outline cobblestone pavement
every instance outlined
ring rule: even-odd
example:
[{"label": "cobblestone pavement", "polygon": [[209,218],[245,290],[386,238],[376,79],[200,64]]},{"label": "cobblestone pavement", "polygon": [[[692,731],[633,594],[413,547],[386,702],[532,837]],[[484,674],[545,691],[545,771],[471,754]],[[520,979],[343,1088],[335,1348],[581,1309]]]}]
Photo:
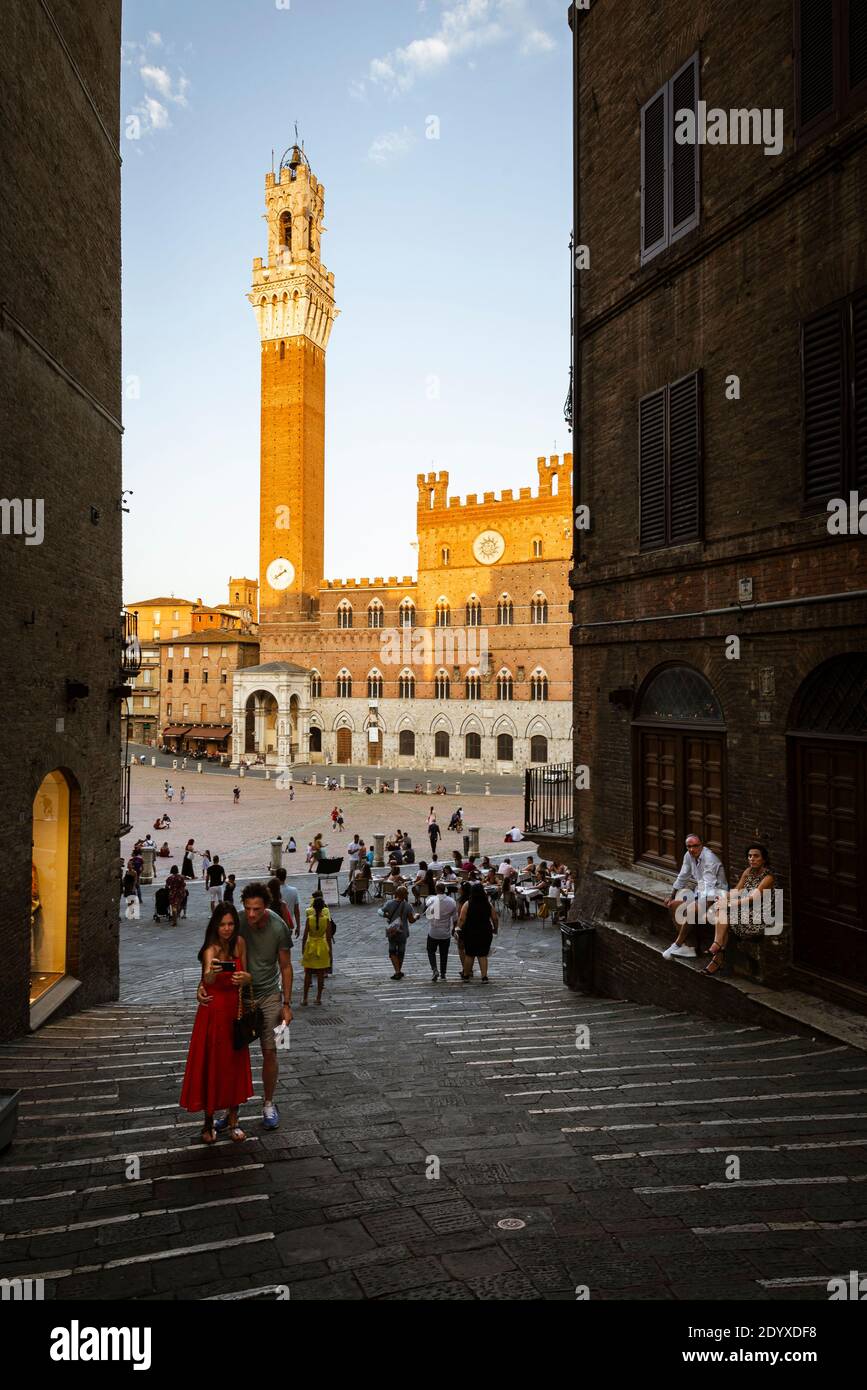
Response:
[{"label": "cobblestone pavement", "polygon": [[48,1025],[35,1035],[0,1048],[0,1085],[24,1087],[17,1142],[0,1162],[0,1274],[44,1277],[47,1298],[272,1298],[278,1288],[301,1300],[574,1300],[581,1285],[592,1299],[822,1299],[829,1278],[866,1266],[867,1056],[821,1039],[717,1023],[644,1005],[572,995],[560,983],[559,932],[545,923],[504,924],[491,963],[491,983],[469,982],[431,982],[420,924],[412,932],[404,982],[391,982],[382,922],[372,907],[339,910],[335,968],[322,1008],[296,1006],[290,1058],[280,1066],[278,1131],[262,1131],[256,1101],[245,1107],[248,1143],[197,1144],[200,1121],[176,1108],[199,975],[195,960],[207,914],[201,885],[192,887],[190,919],[173,929],[151,923],[147,891],[142,924],[122,923],[122,1000]]}]

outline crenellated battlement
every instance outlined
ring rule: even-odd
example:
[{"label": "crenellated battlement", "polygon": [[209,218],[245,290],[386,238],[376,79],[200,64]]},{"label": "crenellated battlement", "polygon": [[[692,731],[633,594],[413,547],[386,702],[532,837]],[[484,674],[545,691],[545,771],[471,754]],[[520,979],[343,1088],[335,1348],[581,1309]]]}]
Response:
[{"label": "crenellated battlement", "polygon": [[562,455],[544,456],[537,457],[538,493],[530,487],[521,487],[516,497],[513,489],[503,489],[499,497],[492,491],[485,492],[480,499],[479,494],[468,494],[465,498],[448,495],[449,473],[445,471],[417,475],[419,522],[433,514],[494,505],[531,501],[544,501],[554,497],[571,497],[572,473],[572,453]]},{"label": "crenellated battlement", "polygon": [[390,576],[387,580],[381,577],[375,577],[372,582],[369,577],[347,579],[321,580],[320,591],[330,591],[355,589],[382,590],[398,589],[402,590],[416,588],[417,580],[411,576],[403,576],[402,580],[396,576]]}]

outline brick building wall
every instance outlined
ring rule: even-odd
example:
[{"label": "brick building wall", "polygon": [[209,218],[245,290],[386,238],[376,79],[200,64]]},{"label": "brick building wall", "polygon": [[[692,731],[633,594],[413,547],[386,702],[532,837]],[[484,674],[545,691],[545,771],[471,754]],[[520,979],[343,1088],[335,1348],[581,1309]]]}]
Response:
[{"label": "brick building wall", "polygon": [[[725,6],[665,0],[650,9],[638,0],[598,0],[580,22],[581,227],[576,242],[590,247],[590,268],[579,272],[581,339],[581,502],[590,506],[591,530],[581,534],[574,584],[575,762],[590,767],[590,788],[576,793],[576,853],[581,869],[632,864],[639,853],[633,814],[643,793],[633,723],[646,681],[663,663],[682,663],[706,675],[719,701],[725,725],[725,836],[730,880],[737,880],[748,840],[767,841],[785,893],[791,889],[792,844],[789,728],[800,683],[828,658],[865,652],[867,565],[862,537],[829,535],[826,510],[803,505],[801,325],[809,316],[866,285],[867,122],[863,110],[810,143],[796,138],[793,7],[788,1],[739,9],[736,26]],[[780,108],[786,140],[778,157],[744,144],[700,147],[699,226],[641,265],[641,108],[697,52],[700,98],[711,108]],[[648,551],[640,548],[639,402],[651,392],[701,370],[703,525],[701,538]],[[739,660],[726,655],[732,635],[740,638]],[[739,608],[743,580],[752,580],[751,597]],[[730,375],[739,377],[740,398],[730,399]]]},{"label": "brick building wall", "polygon": [[[120,700],[111,690],[121,682],[121,435],[119,75],[121,6],[116,0],[38,5],[13,0],[5,7],[0,86],[0,173],[5,194],[0,236],[4,307],[0,336],[0,436],[3,440],[3,497],[44,501],[43,543],[26,547],[22,536],[0,534],[0,561],[5,599],[0,615],[7,714],[0,785],[4,812],[0,826],[0,897],[5,979],[0,1001],[0,1038],[22,1034],[29,1027],[31,846],[34,796],[47,773],[62,768],[70,792],[70,856],[65,971],[81,983],[67,1007],[82,1007],[116,997],[118,962],[118,832],[120,816]],[[73,706],[67,700],[67,679],[87,685],[89,693]]]}]

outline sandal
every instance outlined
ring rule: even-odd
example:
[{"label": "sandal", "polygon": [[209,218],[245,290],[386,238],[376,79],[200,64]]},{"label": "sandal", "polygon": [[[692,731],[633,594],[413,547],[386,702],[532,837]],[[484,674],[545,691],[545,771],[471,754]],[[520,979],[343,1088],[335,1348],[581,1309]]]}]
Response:
[{"label": "sandal", "polygon": [[210,1145],[216,1143],[216,1135],[212,1127],[204,1126],[201,1132],[200,1139],[202,1143]]},{"label": "sandal", "polygon": [[725,952],[724,948],[718,948],[715,950],[711,946],[710,953],[712,958],[705,967],[703,972],[712,975],[718,973],[722,968],[725,963]]},{"label": "sandal", "polygon": [[229,1137],[235,1142],[242,1142],[246,1140],[246,1134],[240,1127],[236,1125],[229,1130]]}]

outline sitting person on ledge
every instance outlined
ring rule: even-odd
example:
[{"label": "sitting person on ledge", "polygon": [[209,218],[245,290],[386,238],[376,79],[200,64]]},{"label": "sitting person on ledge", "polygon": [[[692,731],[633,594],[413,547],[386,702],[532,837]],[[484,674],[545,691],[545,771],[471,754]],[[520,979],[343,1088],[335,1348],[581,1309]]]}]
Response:
[{"label": "sitting person on ledge", "polygon": [[675,942],[662,953],[665,959],[673,956],[696,957],[696,950],[689,942],[690,933],[695,923],[706,920],[707,909],[728,887],[725,871],[719,858],[702,841],[697,834],[689,834],[686,839],[686,850],[681,869],[674,883],[671,897],[664,902],[678,931]]},{"label": "sitting person on ledge", "polygon": [[753,844],[746,849],[747,865],[734,889],[722,893],[708,913],[708,920],[715,928],[715,938],[710,948],[711,958],[703,973],[717,974],[725,963],[725,950],[730,929],[738,938],[763,936],[766,921],[774,919],[763,912],[764,903],[769,901],[762,896],[774,890],[775,874],[769,864],[769,856],[765,845]]}]

